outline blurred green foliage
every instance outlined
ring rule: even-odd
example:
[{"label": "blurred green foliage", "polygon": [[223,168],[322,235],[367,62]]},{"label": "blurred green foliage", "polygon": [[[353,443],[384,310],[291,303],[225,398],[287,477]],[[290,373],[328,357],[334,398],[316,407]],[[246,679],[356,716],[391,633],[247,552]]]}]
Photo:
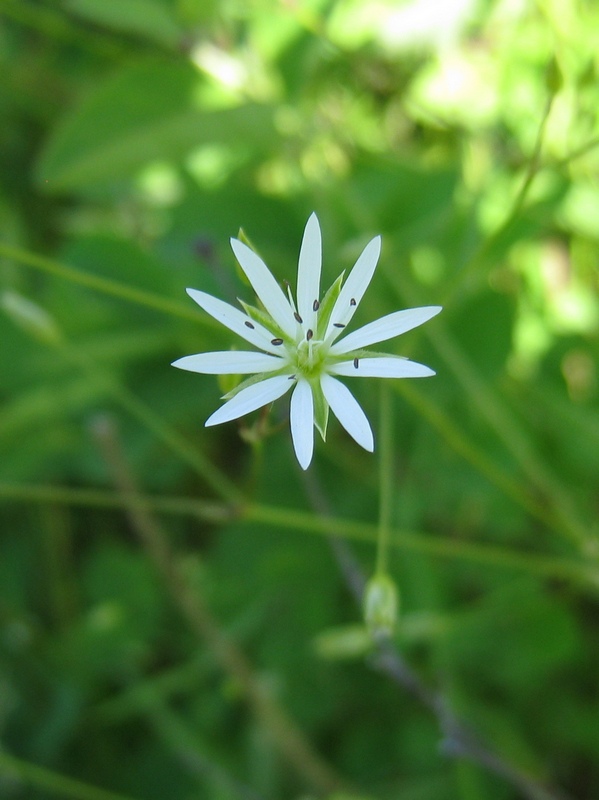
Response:
[{"label": "blurred green foliage", "polygon": [[[591,0],[64,0],[3,0],[0,4],[0,666],[0,795],[7,798],[156,799],[308,798],[433,800],[556,797],[551,785],[580,800],[599,797],[598,648],[599,528],[597,524],[599,299],[599,64],[596,45],[599,6]],[[371,644],[326,538],[327,530],[347,538],[367,576],[373,569],[378,497],[377,457],[363,452],[334,424],[305,482],[293,457],[283,400],[264,416],[205,430],[202,423],[220,401],[217,379],[174,371],[168,364],[184,354],[230,347],[234,338],[194,308],[183,291],[190,285],[232,302],[239,293],[250,300],[227,243],[242,227],[279,279],[294,279],[302,227],[313,209],[324,227],[324,285],[348,268],[370,236],[383,234],[383,257],[356,323],[403,307],[442,303],[443,315],[388,347],[435,367],[438,377],[426,382],[395,381],[390,570],[401,591],[401,619],[393,645],[498,759],[489,766],[473,747],[452,757],[452,741],[420,699],[371,668]],[[378,387],[372,380],[355,388],[377,431]],[[280,727],[279,710],[300,739]]]}]

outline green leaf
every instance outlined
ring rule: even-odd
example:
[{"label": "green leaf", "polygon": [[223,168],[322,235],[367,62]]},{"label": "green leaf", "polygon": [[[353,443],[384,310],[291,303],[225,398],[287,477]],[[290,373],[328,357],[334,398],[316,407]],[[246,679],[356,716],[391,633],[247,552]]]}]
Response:
[{"label": "green leaf", "polygon": [[468,355],[481,375],[490,380],[494,379],[503,370],[511,349],[515,314],[514,300],[508,295],[487,289],[469,298],[453,317],[452,330],[463,351]]},{"label": "green leaf", "polygon": [[128,34],[134,34],[145,39],[172,47],[176,46],[181,36],[181,32],[164,4],[150,0],[66,0],[64,7],[78,16],[95,24]]},{"label": "green leaf", "polygon": [[271,108],[253,105],[210,111],[199,108],[193,96],[200,79],[194,68],[187,64],[146,61],[126,68],[89,96],[65,118],[50,137],[38,163],[36,173],[38,184],[47,191],[84,188],[130,177],[151,161],[179,160],[197,146],[215,141],[224,144],[268,148],[274,136]]}]

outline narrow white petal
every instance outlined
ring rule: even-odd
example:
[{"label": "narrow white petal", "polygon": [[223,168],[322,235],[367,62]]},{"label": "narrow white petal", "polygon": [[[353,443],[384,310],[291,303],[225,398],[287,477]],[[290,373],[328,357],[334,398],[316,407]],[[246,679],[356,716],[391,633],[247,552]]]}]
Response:
[{"label": "narrow white petal", "polygon": [[305,380],[298,380],[291,398],[290,409],[290,420],[292,439],[297,459],[303,470],[307,469],[312,459],[314,443],[314,407],[312,391],[309,383]]},{"label": "narrow white petal", "polygon": [[184,370],[206,374],[245,374],[275,371],[285,366],[285,359],[276,357],[262,353],[243,351],[226,351],[222,352],[210,352],[191,355],[178,359],[171,365]]},{"label": "narrow white petal", "polygon": [[443,309],[439,306],[428,306],[394,312],[370,323],[349,334],[336,344],[331,347],[331,355],[341,355],[395,337],[420,325],[432,318]]},{"label": "narrow white petal", "polygon": [[195,302],[215,319],[252,344],[262,349],[277,355],[281,353],[281,345],[272,345],[272,339],[277,337],[260,324],[251,319],[248,315],[232,306],[204,292],[193,289],[187,289],[187,293]]},{"label": "narrow white petal", "polygon": [[275,376],[256,383],[242,390],[209,417],[205,424],[206,427],[216,425],[236,419],[268,404],[279,398],[291,388],[292,384],[288,376]]},{"label": "narrow white petal", "polygon": [[367,418],[360,406],[346,386],[339,381],[329,375],[321,375],[321,385],[325,398],[333,412],[341,424],[360,446],[371,452],[375,449],[372,431]]},{"label": "narrow white petal", "polygon": [[262,259],[241,241],[231,238],[231,245],[238,262],[267,311],[288,336],[294,337],[296,330],[296,322],[293,315],[293,311],[284,293]]},{"label": "narrow white petal", "polygon": [[339,325],[346,326],[353,316],[373,276],[381,250],[381,237],[377,236],[366,246],[356,262],[343,286],[332,311],[325,338],[332,337],[333,341],[341,332],[341,328],[334,326]]},{"label": "narrow white petal", "polygon": [[314,310],[314,301],[319,300],[321,267],[322,261],[322,240],[320,227],[316,214],[312,213],[308,220],[305,228],[299,257],[297,289],[297,297],[298,311],[303,321],[305,329],[315,329],[316,312]]},{"label": "narrow white petal", "polygon": [[328,373],[342,376],[353,377],[400,378],[426,377],[435,375],[434,371],[425,365],[403,358],[391,356],[387,357],[370,357],[341,362],[328,367]]}]

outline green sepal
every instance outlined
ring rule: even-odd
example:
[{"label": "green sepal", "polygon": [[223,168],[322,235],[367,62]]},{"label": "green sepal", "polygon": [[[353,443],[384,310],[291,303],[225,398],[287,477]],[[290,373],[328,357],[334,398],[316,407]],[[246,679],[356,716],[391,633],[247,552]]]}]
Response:
[{"label": "green sepal", "polygon": [[260,373],[253,375],[244,380],[226,394],[222,396],[222,400],[229,400],[231,399],[244,389],[256,384],[269,378],[285,374],[290,371],[289,370],[288,366],[279,371]]},{"label": "green sepal", "polygon": [[278,337],[284,339],[287,343],[291,342],[290,337],[282,331],[282,330],[267,312],[249,304],[238,298],[239,302],[249,317],[264,327],[273,334],[273,338]]},{"label": "green sepal", "polygon": [[258,254],[258,251],[243,228],[240,227],[237,238],[240,241],[251,249],[252,249],[254,253]]},{"label": "green sepal", "polygon": [[[235,271],[237,276],[242,284],[251,288],[251,284],[248,278],[238,262],[237,258],[235,258]],[[240,228],[238,234],[237,239],[248,246],[253,249],[247,236],[242,228]]]},{"label": "green sepal", "polygon": [[388,353],[362,349],[357,349],[344,354],[336,355],[327,354],[327,363],[332,364],[351,361],[357,358],[361,360],[371,358],[380,358],[380,357],[396,359],[404,361],[409,359],[407,357]]},{"label": "green sepal", "polygon": [[316,338],[322,340],[326,332],[331,314],[335,303],[340,293],[345,271],[339,276],[327,291],[319,307],[317,329],[316,334]]},{"label": "green sepal", "polygon": [[314,423],[324,441],[326,441],[326,436],[329,414],[329,406],[324,396],[319,382],[312,382],[311,387],[313,396],[314,408]]}]

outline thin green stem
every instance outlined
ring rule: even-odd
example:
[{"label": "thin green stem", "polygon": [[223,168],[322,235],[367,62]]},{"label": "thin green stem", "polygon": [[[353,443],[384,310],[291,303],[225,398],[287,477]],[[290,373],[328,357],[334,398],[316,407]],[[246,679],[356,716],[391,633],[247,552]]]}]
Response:
[{"label": "thin green stem", "polygon": [[[401,529],[390,529],[390,546],[400,550],[429,554],[434,556],[504,568],[520,570],[541,576],[559,577],[592,586],[594,592],[599,584],[599,576],[596,569],[586,561],[551,557],[510,550],[501,547],[453,539],[441,535],[427,534]],[[333,535],[358,541],[376,541],[378,528],[373,524],[339,518],[321,518],[291,509],[255,504],[244,509],[244,520],[320,535]]]},{"label": "thin green stem", "polygon": [[488,456],[486,452],[477,447],[464,431],[423,391],[415,387],[414,382],[396,381],[393,387],[432,427],[436,429],[451,448],[474,466],[477,471],[486,476],[489,481],[528,513],[559,534],[564,535],[565,531],[550,509],[536,500],[523,488],[522,484],[513,479]]},{"label": "thin green stem", "polygon": [[587,528],[578,518],[575,505],[567,491],[549,468],[538,455],[532,442],[521,424],[495,391],[480,375],[459,347],[444,321],[440,319],[424,331],[464,389],[465,395],[476,407],[481,416],[500,438],[508,451],[512,454],[530,481],[543,495],[557,516],[561,530],[584,551],[589,541]]},{"label": "thin green stem", "polygon": [[[60,504],[80,507],[124,510],[127,506],[127,499],[122,494],[104,490],[90,489],[75,489],[66,487],[47,485],[25,485],[0,483],[0,499],[21,503]],[[198,499],[179,497],[157,497],[145,495],[138,498],[138,502],[150,509],[170,515],[189,515],[216,524],[225,524],[237,518],[238,514],[229,505],[221,505]]]},{"label": "thin green stem", "polygon": [[379,516],[377,550],[376,573],[385,574],[388,569],[389,540],[390,536],[394,471],[393,466],[393,420],[392,399],[388,381],[380,381],[380,429],[379,452]]},{"label": "thin green stem", "polygon": [[573,161],[583,156],[587,153],[599,146],[599,137],[591,139],[565,156],[559,159],[556,163],[556,167],[563,167],[568,165]]},{"label": "thin green stem", "polygon": [[127,796],[98,788],[13,756],[0,749],[0,774],[17,779],[25,785],[62,798],[72,798],[72,800],[133,800],[132,796]]},{"label": "thin green stem", "polygon": [[17,247],[0,242],[0,256],[42,272],[120,299],[173,316],[193,321],[199,324],[212,329],[218,326],[208,315],[202,315],[195,311],[193,307],[184,305],[176,301],[106,278],[81,271],[51,259],[29,252]]},{"label": "thin green stem", "polygon": [[533,182],[541,167],[541,154],[546,127],[556,94],[552,92],[547,99],[541,120],[532,154],[528,160],[526,169],[522,183],[512,205],[502,223],[485,239],[463,267],[455,272],[456,279],[442,301],[443,306],[451,305],[457,292],[486,259],[498,241],[502,238],[515,222],[524,205]]},{"label": "thin green stem", "polygon": [[[389,546],[400,551],[424,553],[435,557],[521,571],[540,576],[567,579],[597,591],[599,576],[596,569],[586,561],[539,555],[476,542],[452,539],[445,536],[392,528],[389,532]],[[225,524],[234,519],[257,523],[310,535],[328,536],[333,535],[344,539],[373,543],[377,541],[378,525],[335,517],[322,517],[292,509],[259,504],[252,504],[236,511],[227,506],[221,506],[189,498],[139,495],[135,497],[138,505],[160,513],[192,516],[219,524]],[[114,492],[43,485],[24,485],[0,483],[0,498],[7,502],[64,504],[83,507],[113,508],[127,510],[127,498]]]}]

